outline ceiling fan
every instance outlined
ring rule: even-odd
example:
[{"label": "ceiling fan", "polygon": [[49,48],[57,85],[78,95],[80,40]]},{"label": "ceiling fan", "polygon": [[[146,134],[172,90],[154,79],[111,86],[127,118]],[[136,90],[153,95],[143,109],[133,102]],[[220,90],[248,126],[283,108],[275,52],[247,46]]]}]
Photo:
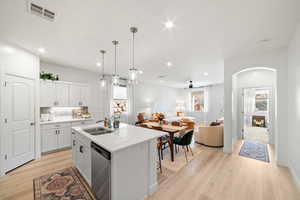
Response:
[{"label": "ceiling fan", "polygon": [[186,82],[190,83],[188,85],[188,87],[183,88],[186,89],[191,89],[204,88],[212,85],[195,86],[194,85],[192,80],[190,80]]}]

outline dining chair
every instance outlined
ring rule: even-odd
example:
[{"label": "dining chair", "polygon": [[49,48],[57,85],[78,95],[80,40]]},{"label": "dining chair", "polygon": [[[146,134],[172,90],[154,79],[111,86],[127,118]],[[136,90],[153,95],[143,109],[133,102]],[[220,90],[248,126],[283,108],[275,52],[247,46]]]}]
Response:
[{"label": "dining chair", "polygon": [[190,146],[190,145],[192,141],[193,133],[194,131],[193,130],[187,133],[182,137],[175,137],[174,140],[174,144],[179,146],[183,146],[182,147],[184,150],[186,161],[187,162],[188,162],[187,153],[187,151],[190,151],[193,157],[193,152]]}]

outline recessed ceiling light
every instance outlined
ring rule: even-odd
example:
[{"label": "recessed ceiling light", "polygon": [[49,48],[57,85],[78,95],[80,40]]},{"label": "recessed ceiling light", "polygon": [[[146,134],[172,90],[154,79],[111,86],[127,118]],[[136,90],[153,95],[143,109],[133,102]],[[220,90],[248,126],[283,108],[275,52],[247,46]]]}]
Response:
[{"label": "recessed ceiling light", "polygon": [[42,48],[42,47],[38,49],[38,52],[41,53],[45,53],[46,52],[45,48]]},{"label": "recessed ceiling light", "polygon": [[96,64],[99,68],[102,64],[100,62],[97,62]]},{"label": "recessed ceiling light", "polygon": [[7,53],[13,53],[14,51],[15,50],[11,47],[7,46],[2,49]]},{"label": "recessed ceiling light", "polygon": [[174,25],[173,21],[169,20],[165,22],[165,28],[170,29],[171,29],[175,26]]},{"label": "recessed ceiling light", "polygon": [[169,61],[165,64],[169,67],[173,66],[171,65],[173,64]]},{"label": "recessed ceiling light", "polygon": [[208,76],[208,72],[204,72],[203,74],[204,76]]}]

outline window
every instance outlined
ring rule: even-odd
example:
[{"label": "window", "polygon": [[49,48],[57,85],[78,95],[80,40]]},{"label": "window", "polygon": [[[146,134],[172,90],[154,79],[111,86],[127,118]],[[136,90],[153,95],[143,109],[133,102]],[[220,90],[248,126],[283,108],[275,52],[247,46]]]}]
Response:
[{"label": "window", "polygon": [[113,86],[113,99],[127,99],[127,87],[125,86]]},{"label": "window", "polygon": [[197,112],[203,112],[204,110],[204,91],[196,91],[191,93],[191,101],[192,111]]},{"label": "window", "polygon": [[112,106],[113,112],[119,114],[128,112],[128,106],[127,91],[127,87],[125,86],[113,86],[113,95]]}]

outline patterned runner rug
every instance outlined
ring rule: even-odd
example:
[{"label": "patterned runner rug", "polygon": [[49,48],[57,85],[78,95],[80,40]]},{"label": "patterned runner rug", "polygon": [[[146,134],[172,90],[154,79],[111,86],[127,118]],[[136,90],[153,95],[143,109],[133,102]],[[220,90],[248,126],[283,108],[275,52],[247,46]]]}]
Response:
[{"label": "patterned runner rug", "polygon": [[42,176],[33,180],[34,188],[34,199],[37,200],[80,200],[94,200],[94,199],[87,184],[76,169],[71,167],[72,168],[68,168],[46,175]]},{"label": "patterned runner rug", "polygon": [[267,145],[263,143],[254,141],[244,141],[244,142],[240,150],[239,155],[242,156],[258,160],[266,162],[269,162],[269,157]]}]

